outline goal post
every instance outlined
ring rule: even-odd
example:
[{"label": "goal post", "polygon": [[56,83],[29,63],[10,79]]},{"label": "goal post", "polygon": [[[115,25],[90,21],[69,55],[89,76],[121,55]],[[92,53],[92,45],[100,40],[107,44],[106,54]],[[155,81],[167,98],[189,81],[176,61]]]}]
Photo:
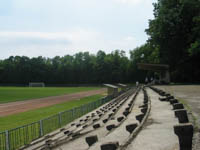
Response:
[{"label": "goal post", "polygon": [[29,87],[45,87],[45,84],[42,82],[30,82],[29,85]]}]

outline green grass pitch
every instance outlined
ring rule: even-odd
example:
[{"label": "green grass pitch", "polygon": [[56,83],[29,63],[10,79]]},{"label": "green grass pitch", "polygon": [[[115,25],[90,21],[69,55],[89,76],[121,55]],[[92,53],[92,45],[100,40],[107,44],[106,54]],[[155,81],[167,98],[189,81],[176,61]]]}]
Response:
[{"label": "green grass pitch", "polygon": [[55,105],[37,109],[17,114],[4,117],[0,117],[0,132],[6,130],[14,128],[37,121],[56,114],[63,111],[71,109],[75,107],[82,106],[80,105],[86,104],[90,102],[95,101],[103,97],[103,95],[94,95],[92,96],[91,96],[83,98],[76,100],[74,100]]},{"label": "green grass pitch", "polygon": [[5,103],[19,101],[33,99],[46,97],[53,96],[57,96],[61,95],[74,93],[79,92],[92,90],[99,89],[101,88],[95,87],[62,87],[64,88],[51,87],[39,88],[33,87],[35,88],[29,87],[0,87],[0,103]]}]

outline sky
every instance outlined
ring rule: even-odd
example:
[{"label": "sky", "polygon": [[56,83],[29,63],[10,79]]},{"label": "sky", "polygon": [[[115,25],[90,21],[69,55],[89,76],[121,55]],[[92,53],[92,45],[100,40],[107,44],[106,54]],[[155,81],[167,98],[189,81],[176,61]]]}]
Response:
[{"label": "sky", "polygon": [[129,51],[145,43],[148,38],[144,30],[148,27],[148,20],[153,18],[153,8],[152,3],[157,1],[155,0],[0,0],[0,59],[4,59],[10,56],[23,56],[34,57],[41,56],[46,57],[63,56],[68,54],[72,55],[78,52],[83,52],[88,51],[94,55],[98,50],[102,50],[108,53],[117,49],[126,51],[127,56]]}]

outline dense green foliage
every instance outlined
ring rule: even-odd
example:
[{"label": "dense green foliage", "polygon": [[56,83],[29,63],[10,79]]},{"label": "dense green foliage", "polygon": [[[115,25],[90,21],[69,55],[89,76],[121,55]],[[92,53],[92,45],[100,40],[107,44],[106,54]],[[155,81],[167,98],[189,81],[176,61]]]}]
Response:
[{"label": "dense green foliage", "polygon": [[[200,82],[200,69],[199,71],[200,65],[200,60],[199,62],[200,54],[200,0],[158,0],[158,2],[154,4],[154,19],[149,21],[149,27],[146,31],[149,36],[149,38],[145,46],[147,46],[146,50],[152,52],[145,61],[149,62],[153,62],[151,63],[159,62],[163,64],[169,64],[170,66],[172,80],[176,82]],[[140,47],[140,52],[144,51],[143,47]],[[150,59],[155,57],[156,53],[156,59]]]},{"label": "dense green foliage", "polygon": [[69,87],[57,88],[53,87],[49,88],[50,87],[42,88],[32,88],[14,87],[0,87],[0,103],[6,103],[10,102],[26,100],[31,99],[41,98],[43,97],[56,96],[61,95],[68,94],[85,91],[94,90],[98,89],[100,88],[94,87]]},{"label": "dense green foliage", "polygon": [[14,57],[12,56],[7,59],[0,61],[0,68],[2,68],[0,74],[0,83],[3,84],[11,83],[12,84],[24,84],[28,85],[29,82],[45,82],[45,84],[78,84],[105,83],[109,83],[128,82],[137,79],[129,74],[132,69],[130,60],[125,56],[125,52],[116,50],[110,54],[106,54],[104,51],[100,51],[95,55],[90,54],[87,52],[82,53],[82,52],[76,54],[72,56],[68,55],[61,57],[57,56],[51,59],[42,57],[32,58],[16,56]]},{"label": "dense green foliage", "polygon": [[6,130],[14,128],[40,120],[56,114],[60,112],[68,110],[82,105],[85,104],[95,101],[103,97],[103,95],[94,95],[88,97],[82,98],[78,100],[74,100],[51,106],[41,108],[34,110],[29,111],[17,114],[4,117],[0,117],[0,132]]}]

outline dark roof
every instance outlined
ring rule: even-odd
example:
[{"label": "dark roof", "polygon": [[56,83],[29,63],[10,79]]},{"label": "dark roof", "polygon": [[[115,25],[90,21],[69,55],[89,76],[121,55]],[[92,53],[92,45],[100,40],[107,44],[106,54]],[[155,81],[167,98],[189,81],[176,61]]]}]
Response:
[{"label": "dark roof", "polygon": [[104,85],[111,88],[115,88],[115,89],[119,87],[109,84],[102,84]]},{"label": "dark roof", "polygon": [[137,64],[139,69],[145,70],[160,71],[164,71],[169,70],[169,65],[163,64],[151,64],[143,63],[139,63]]},{"label": "dark roof", "polygon": [[127,87],[127,85],[119,83],[117,84],[122,87]]}]

